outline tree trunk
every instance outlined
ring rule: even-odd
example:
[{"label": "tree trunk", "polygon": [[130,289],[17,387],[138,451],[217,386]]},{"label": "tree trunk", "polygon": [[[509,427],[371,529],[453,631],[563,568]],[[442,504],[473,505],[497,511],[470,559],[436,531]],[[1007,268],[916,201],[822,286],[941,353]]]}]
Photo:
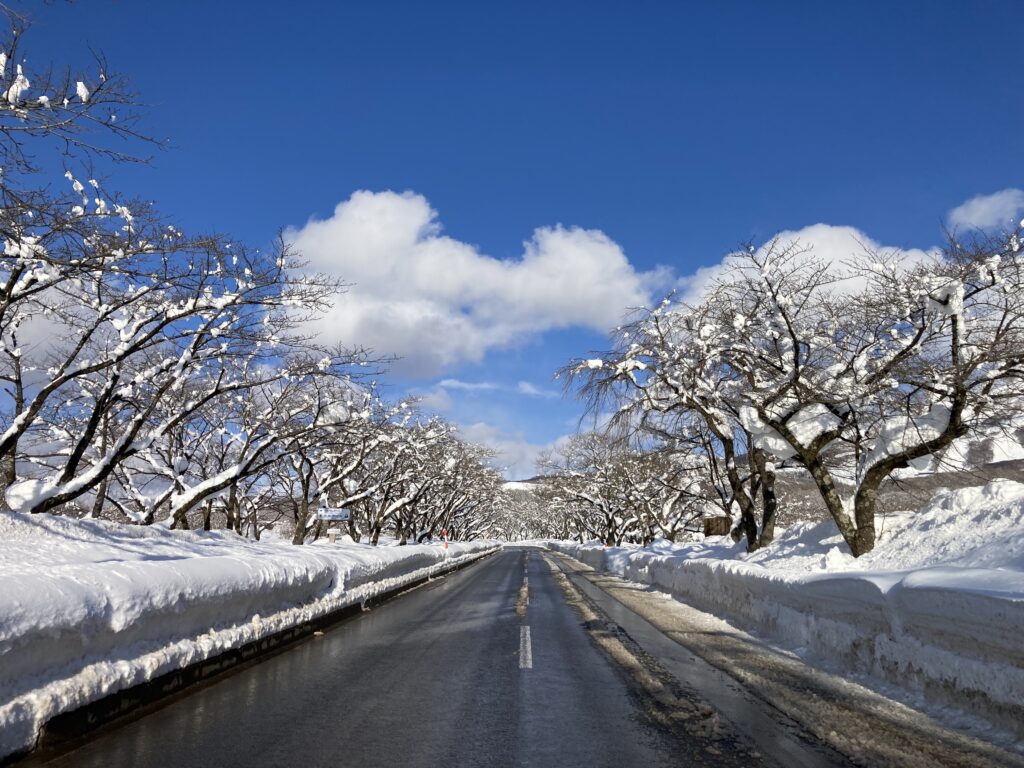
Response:
[{"label": "tree trunk", "polygon": [[726,464],[726,473],[733,498],[740,508],[741,517],[739,526],[733,535],[735,540],[745,537],[747,541],[747,549],[750,553],[758,548],[757,525],[754,506],[745,488],[735,464],[735,453],[732,440],[722,439],[723,451]]},{"label": "tree trunk", "polygon": [[755,452],[755,460],[761,480],[762,512],[761,532],[758,538],[758,547],[764,547],[770,544],[774,539],[774,531],[778,502],[775,487],[776,476],[773,463],[767,461],[763,452],[759,450]]},{"label": "tree trunk", "polygon": [[0,487],[0,509],[7,510],[10,508],[6,500],[6,489],[15,483],[17,479],[15,464],[15,454],[13,451],[0,458],[0,477],[2,477],[2,487]]},{"label": "tree trunk", "polygon": [[[16,461],[17,457],[18,439],[16,435],[11,442],[7,451],[0,456],[0,467],[2,467],[2,480],[3,486],[0,490],[0,509],[6,510],[10,509],[6,500],[6,490],[17,481]],[[14,392],[13,415],[23,412],[25,401],[24,387],[22,377],[22,366],[20,357],[13,357],[14,377]]]},{"label": "tree trunk", "polygon": [[[858,556],[869,550],[859,551],[858,540],[858,532],[846,511],[843,501],[828,470],[817,455],[803,461],[804,465],[810,473],[829,512],[854,556]],[[872,519],[870,537],[873,547],[874,532]]]},{"label": "tree trunk", "polygon": [[89,517],[93,519],[99,519],[102,513],[108,486],[108,478],[104,478],[97,491],[95,500],[92,509],[90,510]]},{"label": "tree trunk", "polygon": [[306,524],[309,511],[308,494],[302,494],[298,509],[292,543],[295,545],[301,545],[304,543],[306,534]]},{"label": "tree trunk", "polygon": [[189,530],[189,524],[186,512],[179,510],[174,513],[173,522],[172,520],[171,529]]},{"label": "tree trunk", "polygon": [[846,520],[850,530],[842,532],[855,558],[873,550],[876,542],[875,515],[880,487],[895,469],[906,468],[910,461],[940,451],[968,433],[968,427],[962,421],[966,400],[966,393],[961,386],[955,395],[948,423],[942,433],[932,439],[906,449],[903,453],[875,464],[868,469],[857,489],[854,497],[853,524]]},{"label": "tree trunk", "polygon": [[875,482],[870,478],[859,487],[854,499],[854,521],[856,526],[853,541],[847,541],[855,558],[869,552],[874,548],[876,535],[874,524],[879,489],[881,482]]}]

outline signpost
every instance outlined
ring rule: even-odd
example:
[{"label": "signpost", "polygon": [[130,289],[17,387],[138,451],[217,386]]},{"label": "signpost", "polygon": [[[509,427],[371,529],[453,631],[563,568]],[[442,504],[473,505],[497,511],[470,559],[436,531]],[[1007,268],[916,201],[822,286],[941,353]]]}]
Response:
[{"label": "signpost", "polygon": [[351,517],[351,513],[349,509],[343,508],[336,509],[326,508],[322,508],[318,510],[318,519],[329,521],[349,521]]},{"label": "signpost", "polygon": [[[350,510],[345,508],[338,508],[334,509],[325,507],[321,507],[318,511],[317,516],[319,520],[326,521],[335,521],[346,522],[350,520],[351,516]],[[340,528],[331,527],[327,529],[328,538],[331,544],[335,544],[337,537],[342,533]]]}]

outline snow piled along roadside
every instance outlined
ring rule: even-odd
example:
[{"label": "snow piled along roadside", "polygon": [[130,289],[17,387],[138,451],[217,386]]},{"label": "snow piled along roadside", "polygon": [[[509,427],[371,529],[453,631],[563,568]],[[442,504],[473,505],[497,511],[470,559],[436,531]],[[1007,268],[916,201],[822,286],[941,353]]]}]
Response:
[{"label": "snow piled along roadside", "polygon": [[0,698],[0,757],[31,747],[45,721],[113,693],[367,599],[495,549],[495,542],[452,543],[447,553],[439,544],[391,547],[319,542],[301,547],[275,542],[249,542],[229,533],[191,533],[53,517],[0,513]]},{"label": "snow piled along roadside", "polygon": [[801,524],[784,531],[770,548],[750,554],[726,537],[710,537],[698,543],[676,545],[661,543],[645,549],[550,541],[544,544],[596,568],[670,592],[696,607],[769,635],[812,655],[922,693],[931,701],[969,711],[1024,737],[1024,531],[1024,485],[1000,479],[985,486],[942,492],[919,512],[891,515],[879,523],[882,532],[876,550],[856,560],[846,552],[832,522]]}]

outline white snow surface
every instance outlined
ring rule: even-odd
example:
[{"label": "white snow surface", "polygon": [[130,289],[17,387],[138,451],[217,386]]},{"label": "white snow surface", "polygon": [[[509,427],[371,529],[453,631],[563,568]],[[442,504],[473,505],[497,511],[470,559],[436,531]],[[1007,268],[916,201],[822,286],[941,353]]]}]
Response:
[{"label": "white snow surface", "polygon": [[540,487],[537,483],[522,481],[508,481],[503,484],[503,489],[510,491],[527,491],[531,492],[535,491]]},{"label": "white snow surface", "polygon": [[161,527],[137,527],[40,515],[0,513],[0,710],[0,758],[31,746],[46,720],[113,693],[374,596],[493,550],[496,542],[451,543],[447,551],[440,545],[378,546],[318,542],[299,547],[279,541],[247,541],[234,534],[171,531]]},{"label": "white snow surface", "polygon": [[750,554],[727,537],[712,537],[690,544],[657,543],[647,548],[632,546],[604,548],[599,543],[543,542],[594,567],[672,594],[697,607],[784,643],[807,656],[892,683],[926,696],[930,701],[979,716],[1024,738],[1024,484],[998,479],[984,486],[941,492],[921,510],[878,519],[879,541],[874,551],[855,560],[847,550],[831,521],[800,524],[781,532],[769,548]]}]

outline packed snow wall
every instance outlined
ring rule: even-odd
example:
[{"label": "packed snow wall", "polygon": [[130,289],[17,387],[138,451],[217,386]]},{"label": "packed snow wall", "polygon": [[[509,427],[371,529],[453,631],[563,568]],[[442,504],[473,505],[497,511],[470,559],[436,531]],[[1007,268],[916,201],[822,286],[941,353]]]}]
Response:
[{"label": "packed snow wall", "polygon": [[232,533],[192,533],[37,515],[0,513],[0,674],[0,757],[31,748],[46,721],[105,697],[375,597],[481,557],[497,547],[494,542],[372,547],[368,545],[316,543],[299,547],[285,543],[246,541]]},{"label": "packed snow wall", "polygon": [[1024,484],[996,480],[987,486],[943,493],[921,511],[891,518],[876,551],[856,560],[845,553],[831,523],[794,526],[763,552],[750,554],[724,537],[693,544],[606,548],[597,543],[544,542],[547,547],[571,556],[596,569],[663,590],[700,609],[719,616],[837,666],[863,673],[924,694],[929,700],[977,715],[1024,738],[1024,553]]}]

